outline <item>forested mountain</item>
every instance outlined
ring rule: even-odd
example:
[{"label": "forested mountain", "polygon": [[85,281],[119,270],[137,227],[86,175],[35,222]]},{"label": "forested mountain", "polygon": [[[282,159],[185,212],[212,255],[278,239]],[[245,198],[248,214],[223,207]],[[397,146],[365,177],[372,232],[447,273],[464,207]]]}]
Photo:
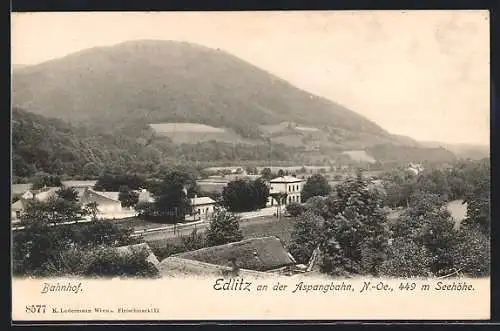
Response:
[{"label": "forested mountain", "polygon": [[287,82],[225,52],[185,42],[143,40],[126,42],[114,46],[89,49],[37,65],[14,70],[13,80],[13,100],[15,105],[35,113],[66,120],[73,123],[90,122],[93,126],[101,124],[103,131],[112,125],[142,121],[150,123],[175,122],[191,122],[232,129],[244,137],[263,138],[258,126],[277,124],[288,121],[321,129],[340,128],[353,135],[365,134],[367,142],[375,138],[390,142],[397,142],[400,138],[392,136],[376,124],[340,105],[297,88]]},{"label": "forested mountain", "polygon": [[127,42],[113,46],[89,49],[37,65],[15,68],[13,76],[13,172],[15,179],[27,178],[40,171],[71,177],[95,178],[105,167],[128,172],[155,173],[162,165],[176,163],[206,166],[221,162],[262,161],[287,161],[299,163],[338,161],[346,158],[342,151],[363,150],[380,162],[405,162],[420,161],[428,156],[433,160],[448,160],[454,156],[445,149],[423,149],[419,143],[407,137],[392,135],[371,121],[336,103],[296,88],[287,82],[225,52],[183,42],[145,40]]},{"label": "forested mountain", "polygon": [[170,165],[190,163],[205,166],[215,161],[268,160],[292,160],[299,151],[282,145],[273,145],[272,149],[263,145],[258,146],[212,142],[190,145],[186,144],[178,145],[172,144],[168,138],[158,137],[149,128],[137,124],[135,128],[126,127],[113,129],[103,133],[98,133],[81,125],[71,125],[64,121],[34,114],[15,107],[12,112],[12,169],[14,180],[21,180],[40,172],[67,176],[71,178],[94,178],[105,169],[112,169],[121,172],[133,172],[147,174],[154,174],[164,165]]}]

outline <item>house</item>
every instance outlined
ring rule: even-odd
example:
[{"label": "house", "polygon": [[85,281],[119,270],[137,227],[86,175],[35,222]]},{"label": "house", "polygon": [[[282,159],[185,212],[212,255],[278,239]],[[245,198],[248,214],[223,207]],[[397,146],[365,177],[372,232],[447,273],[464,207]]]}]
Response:
[{"label": "house", "polygon": [[95,191],[87,187],[86,189],[81,198],[80,197],[80,202],[84,205],[91,203],[97,203],[97,207],[100,214],[106,215],[120,213],[124,210],[122,210],[121,202],[118,197],[119,197],[119,192],[105,192]]},{"label": "house", "polygon": [[31,200],[35,200],[45,202],[51,197],[55,196],[57,191],[60,187],[45,187],[38,190],[28,190],[21,195],[18,201],[17,201],[11,205],[11,220],[19,220],[23,212],[26,208],[27,202]]},{"label": "house", "polygon": [[137,194],[138,192],[138,202],[154,202],[154,199],[149,191],[145,189],[140,189],[135,191]]},{"label": "house", "polygon": [[217,202],[209,197],[197,197],[195,194],[195,198],[191,198],[191,205],[193,209],[192,214],[186,217],[193,220],[205,220],[209,218],[214,212],[214,208],[216,203]]},{"label": "house", "polygon": [[290,176],[282,176],[270,180],[270,196],[268,200],[268,206],[278,205],[278,202],[274,196],[273,198],[273,194],[281,193],[286,194],[286,200],[281,204],[286,204],[294,202],[301,202],[301,192],[303,188],[304,180],[296,177]]},{"label": "house", "polygon": [[280,272],[285,268],[295,267],[296,262],[292,255],[285,250],[279,238],[271,236],[270,237],[252,238],[237,242],[230,243],[223,245],[208,247],[193,251],[172,255],[177,258],[191,260],[221,266],[230,266],[243,269],[264,272]]},{"label": "house", "polygon": [[24,199],[20,199],[11,205],[11,220],[15,221],[20,219],[22,213],[25,209],[26,208]]},{"label": "house", "polygon": [[421,164],[411,163],[410,163],[407,168],[407,170],[411,172],[415,175],[419,175],[424,169],[424,168]]}]

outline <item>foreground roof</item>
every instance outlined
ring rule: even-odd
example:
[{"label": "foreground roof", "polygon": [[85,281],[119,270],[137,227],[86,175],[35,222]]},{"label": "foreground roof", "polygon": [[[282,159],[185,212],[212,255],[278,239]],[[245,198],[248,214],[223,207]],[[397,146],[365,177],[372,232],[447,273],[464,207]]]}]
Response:
[{"label": "foreground roof", "polygon": [[148,254],[147,261],[150,262],[156,266],[160,263],[156,256],[153,252],[150,247],[147,243],[141,243],[139,244],[116,247],[115,250],[120,254],[127,255],[144,250],[149,253]]},{"label": "foreground roof", "polygon": [[[225,276],[225,273],[229,272],[233,269],[227,266],[223,266],[197,261],[174,256],[170,256],[159,263],[156,267],[161,275],[164,277],[175,277],[198,276]],[[270,276],[267,273],[243,269],[239,269],[238,276],[245,276],[262,278]]]},{"label": "foreground roof", "polygon": [[260,271],[268,271],[279,268],[292,265],[296,263],[293,257],[286,251],[278,237],[270,236],[272,237],[253,238],[218,246],[204,248],[197,250],[174,255],[175,257],[223,266],[228,266],[231,259],[235,259],[239,268]]}]

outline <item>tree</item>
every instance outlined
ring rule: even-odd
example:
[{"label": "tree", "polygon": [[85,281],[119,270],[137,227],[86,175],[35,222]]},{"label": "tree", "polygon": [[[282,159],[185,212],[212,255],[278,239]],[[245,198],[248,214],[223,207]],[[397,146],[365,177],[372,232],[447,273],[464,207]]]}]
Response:
[{"label": "tree", "polygon": [[85,212],[87,215],[91,215],[91,220],[95,221],[97,220],[98,210],[98,206],[97,202],[90,202],[84,206]]},{"label": "tree", "polygon": [[427,277],[432,275],[431,271],[432,257],[430,253],[425,246],[419,245],[409,238],[401,237],[394,239],[390,247],[387,260],[383,262],[380,268],[380,272],[381,276],[406,278],[419,277]]},{"label": "tree", "polygon": [[99,176],[95,185],[94,189],[98,191],[109,191],[114,192],[119,191],[121,186],[127,186],[131,190],[136,190],[140,188],[145,186],[145,179],[140,176],[136,174],[131,174],[123,173],[119,171],[106,170]]},{"label": "tree", "polygon": [[24,212],[21,216],[20,220],[23,225],[38,224],[54,224],[66,222],[76,222],[82,219],[82,217],[86,215],[86,210],[81,208],[77,201],[73,201],[61,198],[57,194],[44,201],[39,201],[36,199],[30,200],[26,202],[26,207]]},{"label": "tree", "polygon": [[185,236],[181,237],[183,247],[183,251],[190,251],[200,249],[204,247],[205,247],[205,240],[204,236],[200,233],[199,234],[195,228],[188,236]]},{"label": "tree", "polygon": [[[174,170],[165,173],[162,181],[151,186],[150,190],[155,198],[155,202],[147,208],[142,210],[143,214],[143,217],[148,218],[161,219],[169,223],[175,223],[179,221],[184,221],[185,215],[190,213],[192,208],[190,201],[185,191],[185,187],[189,179],[189,175],[180,171]],[[140,207],[146,206],[145,204]]]},{"label": "tree", "polygon": [[58,197],[67,201],[74,202],[78,202],[79,198],[78,197],[78,193],[74,188],[70,187],[60,187],[56,192],[56,193]]},{"label": "tree", "polygon": [[241,241],[243,237],[242,233],[239,227],[239,217],[228,211],[221,209],[217,208],[211,217],[209,227],[207,231],[206,238],[208,246],[215,246],[233,242]]},{"label": "tree", "polygon": [[306,264],[309,260],[313,252],[320,243],[320,235],[324,220],[320,215],[316,215],[309,211],[307,211],[298,215],[293,224],[293,230],[292,230],[290,243],[288,249],[298,263]]},{"label": "tree", "polygon": [[490,203],[491,199],[490,195],[491,189],[490,166],[488,159],[479,161],[474,168],[470,170],[470,185],[467,192],[464,201],[467,205],[467,214],[466,219],[462,221],[462,226],[473,228],[478,228],[485,234],[490,235],[491,221]]},{"label": "tree", "polygon": [[136,239],[131,237],[132,229],[118,227],[115,223],[106,221],[99,221],[94,217],[91,223],[59,224],[65,222],[72,222],[80,220],[87,212],[76,202],[63,199],[56,195],[45,202],[34,200],[28,204],[26,211],[22,216],[22,221],[25,229],[15,233],[13,240],[14,269],[17,274],[28,275],[52,275],[58,268],[65,271],[64,259],[61,259],[61,255],[73,248],[84,250],[102,246],[116,246],[134,243]]},{"label": "tree", "polygon": [[269,189],[263,181],[259,179],[251,181],[241,179],[239,180],[232,181],[223,189],[222,196],[222,202],[225,207],[234,212],[242,212],[265,208],[269,194]]},{"label": "tree", "polygon": [[264,178],[266,180],[271,180],[272,178],[272,172],[270,168],[264,168],[263,170],[262,168],[261,174],[262,178]]},{"label": "tree", "polygon": [[379,267],[385,259],[388,248],[388,242],[390,235],[385,211],[381,208],[382,196],[378,190],[370,188],[368,182],[359,174],[355,179],[349,179],[335,188],[335,192],[327,199],[325,209],[322,215],[325,219],[325,225],[321,232],[322,238],[320,242],[320,248],[322,252],[322,271],[331,275],[356,274],[366,274],[377,275]]},{"label": "tree", "polygon": [[246,173],[249,175],[255,175],[253,174],[257,175],[258,173],[258,171],[256,167],[251,166],[247,166],[245,169]]},{"label": "tree", "polygon": [[52,175],[45,173],[39,173],[35,174],[32,180],[32,185],[31,189],[35,190],[40,189],[44,187],[58,187],[62,186],[62,183],[60,177]]},{"label": "tree", "polygon": [[278,173],[277,174],[278,177],[282,177],[285,176],[286,173],[285,172],[283,169],[279,169]]},{"label": "tree", "polygon": [[469,277],[480,277],[489,276],[491,267],[490,244],[490,240],[489,235],[485,234],[479,226],[475,228],[467,228],[461,229],[458,233],[456,243],[453,247],[451,253],[454,259],[454,267],[453,269]]},{"label": "tree", "polygon": [[323,215],[324,211],[325,211],[327,198],[322,196],[314,196],[310,198],[303,204],[303,207],[307,210],[308,210],[317,215]]},{"label": "tree", "polygon": [[307,201],[310,198],[314,196],[325,196],[329,194],[331,190],[331,187],[328,182],[326,178],[320,174],[315,174],[307,179],[306,184],[305,184],[301,193],[301,197],[303,202]]},{"label": "tree", "polygon": [[[410,241],[411,245],[418,246],[417,252],[428,252],[426,271],[434,275],[445,275],[453,271],[454,261],[454,257],[452,251],[457,239],[457,233],[454,227],[454,222],[449,213],[444,207],[445,199],[440,195],[421,191],[417,191],[412,196],[409,202],[409,207],[392,225],[392,229],[395,240],[401,240]],[[400,252],[395,256],[401,256]]]},{"label": "tree", "polygon": [[296,217],[303,213],[305,209],[304,206],[297,202],[292,202],[285,207],[288,214],[293,217]]},{"label": "tree", "polygon": [[138,203],[139,199],[139,195],[137,192],[133,191],[127,186],[121,186],[119,192],[119,196],[118,198],[121,203],[122,207],[133,207]]}]

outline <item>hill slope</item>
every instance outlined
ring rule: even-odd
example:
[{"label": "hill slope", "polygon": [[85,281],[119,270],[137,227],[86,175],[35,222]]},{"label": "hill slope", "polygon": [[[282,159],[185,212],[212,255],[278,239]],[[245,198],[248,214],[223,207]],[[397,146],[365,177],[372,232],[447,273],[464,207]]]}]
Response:
[{"label": "hill slope", "polygon": [[71,125],[64,121],[34,114],[15,107],[12,112],[12,174],[15,181],[22,181],[39,172],[68,176],[70,178],[94,178],[106,168],[122,172],[135,172],[153,176],[163,166],[171,166],[176,164],[205,166],[218,162],[236,162],[244,160],[300,160],[296,155],[298,150],[275,144],[270,152],[267,146],[255,146],[231,143],[213,142],[174,145],[169,138],[155,135],[154,131],[140,123],[102,133],[98,133],[81,125]]},{"label": "hill slope", "polygon": [[183,42],[145,40],[128,42],[109,47],[94,48],[40,64],[15,70],[13,78],[13,100],[15,105],[36,113],[73,122],[89,122],[93,125],[101,123],[104,127],[110,123],[128,123],[139,120],[151,123],[174,122],[191,122],[232,129],[243,136],[258,139],[263,138],[259,125],[270,125],[288,121],[319,128],[340,128],[350,134],[365,134],[367,141],[378,137],[379,142],[394,142],[398,141],[376,124],[338,104],[296,88],[287,82],[225,52]]}]

